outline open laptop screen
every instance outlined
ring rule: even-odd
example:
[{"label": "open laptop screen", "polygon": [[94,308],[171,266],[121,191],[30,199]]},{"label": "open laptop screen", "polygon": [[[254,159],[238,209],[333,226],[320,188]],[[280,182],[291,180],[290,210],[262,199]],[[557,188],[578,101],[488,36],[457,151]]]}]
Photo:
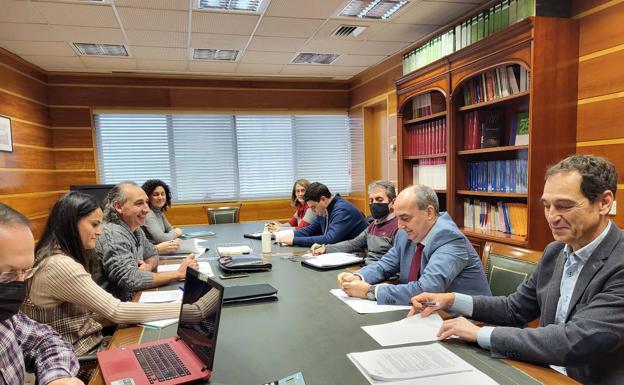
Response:
[{"label": "open laptop screen", "polygon": [[[207,369],[212,370],[216,345],[219,322],[223,299],[223,286],[211,279],[205,274],[189,268],[186,275],[183,298],[183,304],[191,306],[182,306],[177,334],[193,351],[204,363]],[[203,309],[203,315],[198,316],[198,309]]]}]

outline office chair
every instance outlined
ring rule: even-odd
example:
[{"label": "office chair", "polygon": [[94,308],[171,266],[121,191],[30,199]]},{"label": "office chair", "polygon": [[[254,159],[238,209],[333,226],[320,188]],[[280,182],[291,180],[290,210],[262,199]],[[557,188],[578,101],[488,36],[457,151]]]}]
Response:
[{"label": "office chair", "polygon": [[237,223],[239,222],[239,215],[241,204],[236,206],[212,207],[205,207],[208,218],[208,223],[211,224]]},{"label": "office chair", "polygon": [[517,287],[532,274],[536,267],[536,265],[541,258],[542,252],[493,242],[486,242],[483,252],[482,259],[483,266],[485,267],[488,281],[493,296],[506,296],[516,291]]}]

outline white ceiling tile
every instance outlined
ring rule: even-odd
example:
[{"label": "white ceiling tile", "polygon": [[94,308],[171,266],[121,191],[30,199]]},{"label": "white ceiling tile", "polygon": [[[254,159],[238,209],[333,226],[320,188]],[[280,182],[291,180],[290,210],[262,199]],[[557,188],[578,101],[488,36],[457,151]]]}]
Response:
[{"label": "white ceiling tile", "polygon": [[236,68],[237,63],[233,62],[227,62],[205,61],[191,61],[189,64],[189,70],[196,72],[222,73],[234,73]]},{"label": "white ceiling tile", "polygon": [[66,57],[44,56],[37,56],[25,55],[21,57],[31,63],[37,65],[42,68],[46,70],[64,68],[85,68],[83,62],[77,57]]},{"label": "white ceiling tile", "polygon": [[160,71],[183,71],[187,70],[188,66],[188,61],[180,61],[158,60],[147,60],[137,59],[138,68],[139,70]]},{"label": "white ceiling tile", "polygon": [[22,56],[26,55],[39,56],[76,56],[75,52],[72,49],[66,42],[49,42],[27,41],[4,41],[3,44],[7,49],[16,54]]},{"label": "white ceiling tile", "polygon": [[187,33],[183,32],[160,31],[140,30],[126,29],[125,31],[129,41],[130,45],[145,46],[160,47],[187,48],[187,41],[188,37]]},{"label": "white ceiling tile", "polygon": [[233,49],[240,50],[244,49],[249,38],[248,36],[238,35],[212,34],[192,33],[191,38],[191,48],[203,48],[226,49]]},{"label": "white ceiling tile", "polygon": [[94,28],[70,26],[53,26],[54,30],[66,41],[72,43],[78,42],[87,43],[119,44],[124,44],[126,43],[123,35],[120,29],[108,28]]},{"label": "white ceiling tile", "polygon": [[250,64],[240,63],[237,68],[237,73],[248,74],[259,74],[274,75],[279,73],[283,67],[283,65],[267,64]]},{"label": "white ceiling tile", "polygon": [[122,7],[118,7],[117,10],[124,28],[125,29],[157,30],[162,31],[171,31],[184,32],[188,31],[188,12],[165,10],[143,9]]},{"label": "white ceiling tile", "polygon": [[297,54],[293,52],[289,53],[273,52],[251,51],[247,50],[244,55],[240,61],[241,63],[262,64],[288,64]]},{"label": "white ceiling tile", "polygon": [[271,0],[270,5],[264,14],[267,16],[290,17],[300,17],[324,19],[328,18],[338,11],[338,9],[344,7],[344,0],[325,0],[321,1],[299,0]]},{"label": "white ceiling tile", "polygon": [[337,66],[332,65],[328,66],[324,66],[321,70],[321,75],[342,76],[352,76],[357,74],[361,72],[367,68],[366,66],[360,66],[356,67],[348,66]]},{"label": "white ceiling tile", "polygon": [[132,70],[137,69],[137,65],[135,59],[121,58],[95,57],[84,57],[80,57],[88,68],[101,69],[113,71],[118,70]]},{"label": "white ceiling tile", "polygon": [[352,76],[334,76],[333,79],[338,80],[347,80],[351,79]]},{"label": "white ceiling tile", "polygon": [[0,38],[3,40],[36,41],[62,41],[63,39],[51,26],[40,24],[30,24],[8,23],[0,23]]},{"label": "white ceiling tile", "polygon": [[0,12],[0,22],[27,23],[34,23],[45,24],[47,22],[40,13],[35,10],[31,2],[4,0],[0,3],[2,6],[2,12]]},{"label": "white ceiling tile", "polygon": [[256,15],[230,14],[213,12],[197,11],[193,11],[192,18],[192,32],[239,35],[251,35],[255,27],[260,16]]},{"label": "white ceiling tile", "polygon": [[260,51],[289,52],[295,52],[300,50],[300,49],[307,40],[303,38],[269,37],[260,36],[254,36],[248,47],[249,50]]},{"label": "white ceiling tile", "polygon": [[401,24],[392,23],[385,26],[384,28],[373,35],[368,35],[368,40],[376,41],[395,42],[414,42],[418,40],[439,28],[437,25],[423,25]]},{"label": "white ceiling tile", "polygon": [[35,7],[46,19],[49,24],[56,25],[83,26],[97,27],[118,28],[119,26],[115,16],[111,5],[93,5],[64,3],[34,2]]},{"label": "white ceiling tile", "polygon": [[292,18],[270,17],[264,17],[254,35],[259,36],[293,37],[307,38],[313,35],[316,30],[322,25],[323,20],[317,19],[300,19]]},{"label": "white ceiling tile", "polygon": [[189,11],[189,0],[115,0],[115,5],[118,7],[127,7],[134,8],[153,9],[172,10],[176,10]]},{"label": "white ceiling tile", "polygon": [[414,24],[445,25],[453,19],[462,15],[477,7],[475,4],[467,4],[455,2],[451,3],[423,1],[408,9],[395,19],[393,21],[397,23]]},{"label": "white ceiling tile", "polygon": [[298,64],[300,65],[291,64],[293,65],[288,65],[284,66],[280,74],[285,75],[303,75],[316,76],[320,76],[322,71],[321,65],[304,65]]},{"label": "white ceiling tile", "polygon": [[185,48],[172,48],[154,47],[134,46],[130,46],[129,49],[132,57],[136,59],[150,59],[173,60],[187,60],[189,57],[189,51]]},{"label": "white ceiling tile", "polygon": [[342,55],[334,61],[331,65],[344,66],[371,66],[387,58],[387,56],[371,55]]},{"label": "white ceiling tile", "polygon": [[313,39],[301,50],[307,52],[330,53],[352,54],[373,55],[391,55],[410,44],[409,43],[393,42],[351,41],[344,41],[337,39],[327,38],[329,39]]}]

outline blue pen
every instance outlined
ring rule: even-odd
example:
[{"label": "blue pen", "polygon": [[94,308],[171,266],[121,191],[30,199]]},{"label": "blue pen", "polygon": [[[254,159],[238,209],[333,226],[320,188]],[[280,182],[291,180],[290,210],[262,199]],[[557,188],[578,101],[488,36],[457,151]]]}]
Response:
[{"label": "blue pen", "polygon": [[184,291],[184,287],[182,286],[178,286],[178,288],[182,291]]}]

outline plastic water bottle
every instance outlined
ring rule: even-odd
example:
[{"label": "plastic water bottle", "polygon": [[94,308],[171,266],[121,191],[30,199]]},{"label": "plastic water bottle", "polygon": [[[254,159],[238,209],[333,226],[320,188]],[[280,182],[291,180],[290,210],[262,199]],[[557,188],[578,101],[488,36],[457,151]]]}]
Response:
[{"label": "plastic water bottle", "polygon": [[265,226],[262,233],[261,237],[262,247],[262,253],[265,253],[270,254],[271,252],[271,234],[269,231],[267,226]]}]

